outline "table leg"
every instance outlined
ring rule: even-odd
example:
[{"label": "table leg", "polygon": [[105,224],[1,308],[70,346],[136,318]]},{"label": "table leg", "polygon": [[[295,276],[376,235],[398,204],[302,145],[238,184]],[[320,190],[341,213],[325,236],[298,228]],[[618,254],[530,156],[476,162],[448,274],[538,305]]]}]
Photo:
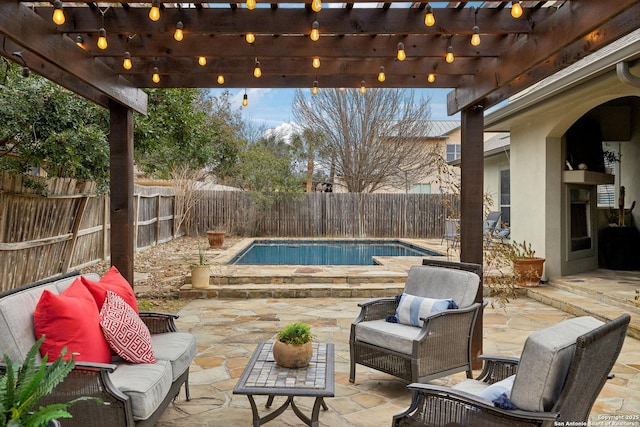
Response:
[{"label": "table leg", "polygon": [[307,417],[297,406],[293,400],[293,397],[291,397],[291,406],[293,410],[300,420],[301,420],[307,425],[311,427],[319,427],[319,412],[321,407],[325,410],[329,409],[328,408],[325,403],[323,397],[316,397],[312,411],[311,418]]},{"label": "table leg", "polygon": [[[252,395],[247,395],[248,399],[249,399],[252,411],[252,417],[253,427],[258,427],[274,419],[285,411],[289,405],[294,406],[293,401],[293,397],[288,397],[286,401],[278,408],[270,413],[261,418],[259,414],[258,410]],[[266,406],[268,408],[270,407],[273,401],[274,397],[273,395],[269,395]],[[309,425],[309,422],[304,421]]]}]

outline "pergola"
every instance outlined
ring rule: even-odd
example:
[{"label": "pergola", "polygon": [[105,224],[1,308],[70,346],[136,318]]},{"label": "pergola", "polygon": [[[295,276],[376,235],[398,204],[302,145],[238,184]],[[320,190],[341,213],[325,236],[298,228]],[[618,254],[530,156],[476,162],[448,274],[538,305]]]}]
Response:
[{"label": "pergola", "polygon": [[[0,54],[110,110],[111,182],[111,260],[131,282],[133,278],[133,112],[146,113],[147,96],[140,88],[220,87],[249,88],[311,88],[316,81],[319,91],[326,87],[449,88],[448,113],[461,112],[462,143],[461,176],[461,260],[482,264],[483,144],[483,111],[640,27],[640,0],[606,0],[413,2],[388,1],[374,4],[356,0],[345,3],[332,0],[282,0],[259,1],[253,10],[244,0],[177,3],[156,0],[152,3],[55,1],[51,2],[25,2],[17,0],[0,0]],[[62,8],[64,22],[53,23],[54,10]],[[106,34],[107,46],[103,49],[98,47],[98,36]],[[159,19],[150,19],[151,6],[158,6]],[[436,24],[428,27],[425,17],[432,12]],[[311,40],[310,33],[316,26],[320,34],[317,41]],[[475,32],[481,37],[479,46],[470,44]],[[181,42],[173,36],[179,26],[184,34]],[[397,52],[403,46],[407,59],[400,60]],[[123,60],[130,57],[132,68],[124,69]],[[511,13],[519,7],[524,10],[518,19]],[[253,75],[258,62],[262,75],[258,78]],[[444,57],[451,51],[455,60],[449,63]],[[311,65],[314,58],[321,60],[319,69]],[[385,77],[382,82],[377,78],[383,66]],[[247,33],[255,35],[252,43],[247,42]],[[160,81],[153,82],[152,74],[157,73]]]}]

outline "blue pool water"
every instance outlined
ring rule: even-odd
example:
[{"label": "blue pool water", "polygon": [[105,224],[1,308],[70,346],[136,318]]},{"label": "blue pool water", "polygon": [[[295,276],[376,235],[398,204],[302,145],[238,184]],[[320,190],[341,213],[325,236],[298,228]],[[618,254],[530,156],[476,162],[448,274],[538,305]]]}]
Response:
[{"label": "blue pool water", "polygon": [[372,256],[423,256],[428,255],[432,256],[440,254],[397,241],[368,240],[364,241],[340,240],[320,241],[310,240],[306,241],[294,240],[290,241],[256,240],[253,244],[232,259],[230,264],[281,265],[373,265]]}]

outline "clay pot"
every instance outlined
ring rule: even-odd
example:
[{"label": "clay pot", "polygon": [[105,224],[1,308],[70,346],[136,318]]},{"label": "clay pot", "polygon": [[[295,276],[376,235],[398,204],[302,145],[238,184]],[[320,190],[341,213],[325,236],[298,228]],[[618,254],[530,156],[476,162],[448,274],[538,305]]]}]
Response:
[{"label": "clay pot", "polygon": [[221,231],[206,231],[209,244],[211,248],[220,248],[223,246],[224,242],[225,232]]},{"label": "clay pot", "polygon": [[210,274],[210,270],[209,265],[191,265],[191,284],[193,288],[202,289],[209,287]]},{"label": "clay pot", "polygon": [[535,258],[519,258],[513,260],[514,268],[519,277],[519,285],[527,287],[537,287],[542,276],[545,259],[543,258]]},{"label": "clay pot", "polygon": [[286,368],[300,368],[308,366],[312,356],[312,342],[308,342],[300,345],[287,344],[280,341],[275,341],[273,348],[273,355],[276,362],[279,366]]}]

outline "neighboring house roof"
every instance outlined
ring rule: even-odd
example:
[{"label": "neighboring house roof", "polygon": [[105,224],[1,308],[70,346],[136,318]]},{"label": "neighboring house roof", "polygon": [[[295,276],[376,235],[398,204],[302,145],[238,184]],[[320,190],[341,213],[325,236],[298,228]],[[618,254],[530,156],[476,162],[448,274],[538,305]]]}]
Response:
[{"label": "neighboring house roof", "polygon": [[[451,132],[459,128],[460,128],[460,121],[456,120],[427,120],[422,128],[423,132],[419,135],[414,135],[418,138],[437,139],[446,139]],[[399,122],[392,122],[394,126]]]},{"label": "neighboring house roof", "polygon": [[630,60],[639,56],[640,48],[640,28],[571,65],[510,98],[507,104],[485,115],[485,130],[508,130],[504,125],[508,119],[520,112],[547,99],[606,72],[610,72],[618,62]]},{"label": "neighboring house roof", "polygon": [[[484,158],[490,157],[494,155],[510,151],[510,132],[501,132],[494,135],[485,141],[484,142]],[[452,166],[459,166],[462,159],[458,158],[447,163]]]}]

